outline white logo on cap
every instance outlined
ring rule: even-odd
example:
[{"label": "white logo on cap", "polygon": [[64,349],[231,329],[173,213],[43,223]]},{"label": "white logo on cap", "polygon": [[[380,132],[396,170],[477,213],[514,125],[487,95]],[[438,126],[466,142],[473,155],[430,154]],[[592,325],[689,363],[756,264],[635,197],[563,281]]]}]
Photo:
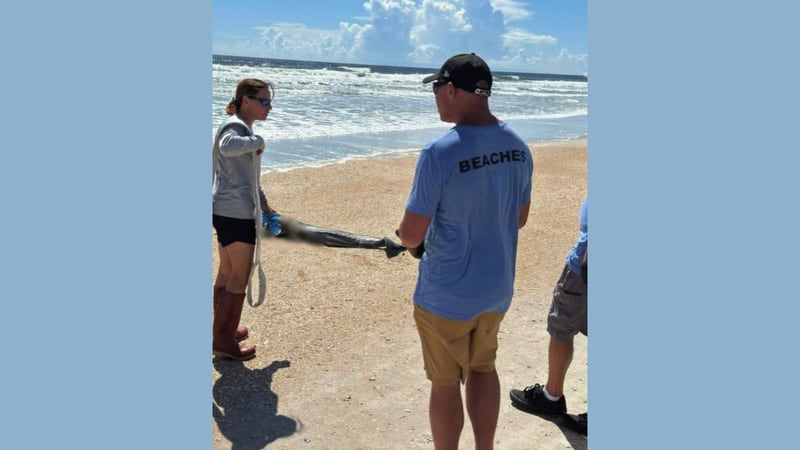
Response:
[{"label": "white logo on cap", "polygon": [[449,72],[446,69],[444,73],[443,72],[443,77],[445,78],[449,78],[450,76]]}]

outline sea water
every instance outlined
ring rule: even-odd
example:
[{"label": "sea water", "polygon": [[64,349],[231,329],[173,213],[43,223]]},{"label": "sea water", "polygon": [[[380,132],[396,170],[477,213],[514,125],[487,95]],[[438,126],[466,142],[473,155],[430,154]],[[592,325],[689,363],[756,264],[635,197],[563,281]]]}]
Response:
[{"label": "sea water", "polygon": [[[262,172],[280,171],[298,167],[323,165],[350,159],[418,151],[425,143],[445,133],[453,125],[442,122],[439,118],[430,84],[422,84],[422,78],[435,72],[437,68],[394,67],[237,57],[214,55],[212,59],[212,110],[211,145],[215,131],[227,118],[225,108],[233,96],[239,80],[250,77],[272,81],[275,89],[271,112],[266,122],[254,122],[254,131],[266,140],[266,148],[262,158]],[[577,76],[501,72],[493,71],[494,78],[489,107],[495,116],[505,121],[528,143],[586,138],[588,121],[588,83],[585,77]]]}]

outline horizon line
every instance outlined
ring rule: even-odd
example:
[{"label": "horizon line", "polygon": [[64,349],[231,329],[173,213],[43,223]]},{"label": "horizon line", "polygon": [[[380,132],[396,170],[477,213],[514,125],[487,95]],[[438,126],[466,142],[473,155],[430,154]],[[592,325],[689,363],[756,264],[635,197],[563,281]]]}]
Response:
[{"label": "horizon line", "polygon": [[[410,69],[419,69],[436,72],[438,68],[423,67],[417,66],[398,65],[374,64],[351,62],[320,61],[299,59],[254,56],[221,54],[212,53],[212,56],[244,58],[270,60],[317,63],[322,64],[341,65],[343,66],[352,65],[368,67],[372,66],[379,67],[398,67]],[[512,71],[502,70],[493,71],[493,73],[514,75],[517,74],[534,75],[556,77],[571,77],[588,81],[588,73],[578,74],[565,74],[538,72]]]}]

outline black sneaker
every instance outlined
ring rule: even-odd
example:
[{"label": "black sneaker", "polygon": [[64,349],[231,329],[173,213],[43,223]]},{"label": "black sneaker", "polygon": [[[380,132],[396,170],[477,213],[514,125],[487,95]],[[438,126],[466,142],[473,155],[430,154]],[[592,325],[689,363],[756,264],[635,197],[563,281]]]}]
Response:
[{"label": "black sneaker", "polygon": [[578,415],[566,414],[561,419],[564,426],[576,432],[588,437],[587,430],[588,432],[588,413],[583,413]]},{"label": "black sneaker", "polygon": [[565,397],[562,395],[560,399],[556,401],[552,401],[546,398],[543,391],[544,386],[537,384],[527,387],[522,391],[514,389],[510,390],[510,397],[512,401],[512,405],[526,412],[537,414],[544,414],[561,415],[567,413]]}]

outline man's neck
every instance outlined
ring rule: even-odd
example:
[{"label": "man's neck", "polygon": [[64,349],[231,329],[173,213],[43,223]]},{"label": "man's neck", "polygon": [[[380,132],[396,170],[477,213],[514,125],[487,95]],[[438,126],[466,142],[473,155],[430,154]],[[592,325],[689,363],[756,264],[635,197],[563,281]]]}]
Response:
[{"label": "man's neck", "polygon": [[481,111],[479,112],[467,113],[463,115],[456,121],[456,125],[479,126],[483,126],[494,125],[498,123],[498,119],[494,116],[488,111]]}]

